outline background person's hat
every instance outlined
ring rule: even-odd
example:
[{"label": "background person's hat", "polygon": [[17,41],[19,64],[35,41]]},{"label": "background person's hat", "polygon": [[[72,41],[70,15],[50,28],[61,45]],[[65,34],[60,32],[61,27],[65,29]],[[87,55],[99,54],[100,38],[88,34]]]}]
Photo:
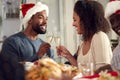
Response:
[{"label": "background person's hat", "polygon": [[110,2],[106,5],[105,12],[105,18],[107,18],[108,19],[113,13],[120,14],[120,1],[115,0],[117,1],[110,0],[112,1]]}]

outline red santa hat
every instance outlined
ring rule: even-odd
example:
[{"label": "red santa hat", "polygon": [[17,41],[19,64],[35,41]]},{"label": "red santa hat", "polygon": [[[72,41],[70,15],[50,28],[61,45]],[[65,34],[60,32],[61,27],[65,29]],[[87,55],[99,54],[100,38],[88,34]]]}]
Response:
[{"label": "red santa hat", "polygon": [[119,0],[113,1],[115,0],[111,0],[111,2],[110,2],[106,5],[105,12],[105,17],[108,19],[113,13],[120,14],[120,1]]},{"label": "red santa hat", "polygon": [[47,15],[48,17],[49,11],[48,6],[40,2],[35,3],[37,4],[30,4],[32,3],[27,4],[23,4],[22,7],[22,11],[23,17],[22,24],[24,25],[24,29],[25,27],[26,29],[28,22],[32,16],[38,12],[40,12],[44,10],[46,10]]},{"label": "red santa hat", "polygon": [[22,8],[21,7],[22,12],[22,16],[24,17],[25,16],[27,11],[35,5],[36,4],[30,3],[26,4],[22,4],[22,7],[21,5]]}]

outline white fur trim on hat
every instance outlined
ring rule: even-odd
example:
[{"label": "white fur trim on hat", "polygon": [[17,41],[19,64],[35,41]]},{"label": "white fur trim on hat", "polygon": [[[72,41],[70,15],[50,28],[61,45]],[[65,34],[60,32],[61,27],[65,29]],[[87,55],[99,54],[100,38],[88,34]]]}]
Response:
[{"label": "white fur trim on hat", "polygon": [[118,10],[120,10],[120,1],[113,1],[109,2],[106,6],[105,11],[105,18],[107,18],[107,19],[114,13]]},{"label": "white fur trim on hat", "polygon": [[42,12],[40,11],[46,10],[46,11],[48,17],[49,11],[49,10],[47,5],[40,3],[42,2],[36,2],[38,3],[34,5],[36,6],[34,6],[28,10],[25,16],[22,21],[23,26],[24,24],[24,30],[27,26],[28,22],[34,14],[38,13],[36,12]]}]

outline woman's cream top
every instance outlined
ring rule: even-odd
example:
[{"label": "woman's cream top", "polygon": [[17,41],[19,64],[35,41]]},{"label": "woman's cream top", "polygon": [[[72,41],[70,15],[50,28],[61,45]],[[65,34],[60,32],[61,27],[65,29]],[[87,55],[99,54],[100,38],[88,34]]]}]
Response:
[{"label": "woman's cream top", "polygon": [[97,69],[101,66],[105,65],[106,64],[110,64],[111,63],[112,55],[111,45],[108,37],[107,34],[101,31],[95,34],[94,35],[91,42],[90,48],[86,55],[83,55],[82,51],[83,45],[82,47],[83,41],[82,44],[80,46],[79,53],[78,51],[78,56],[77,61],[79,65],[79,63],[83,64],[85,63],[85,64],[90,62],[94,63],[96,69]]}]

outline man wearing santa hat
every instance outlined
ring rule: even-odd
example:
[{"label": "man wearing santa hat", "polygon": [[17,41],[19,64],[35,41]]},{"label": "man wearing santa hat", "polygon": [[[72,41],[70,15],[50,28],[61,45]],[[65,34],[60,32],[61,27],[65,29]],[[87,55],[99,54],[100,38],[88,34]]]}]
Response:
[{"label": "man wearing santa hat", "polygon": [[[107,4],[105,11],[105,16],[108,20],[110,23],[113,30],[120,36],[120,1],[115,1],[113,0]],[[113,68],[120,72],[120,42],[114,50],[113,49],[113,54],[112,63],[111,63]]]},{"label": "man wearing santa hat", "polygon": [[[40,2],[36,3],[38,4],[24,4],[24,8],[21,8],[26,10],[22,10],[24,11],[28,11],[27,12],[22,12],[24,13],[23,17],[24,17],[22,21],[22,25],[24,26],[24,30],[23,31],[13,35],[6,39],[3,44],[1,52],[3,54],[7,54],[11,58],[17,57],[17,58],[19,62],[24,61],[30,61],[32,62],[37,60],[43,57],[43,56],[47,56],[53,58],[54,54],[52,52],[50,48],[50,44],[45,42],[39,38],[38,39],[38,34],[45,34],[46,32],[47,25],[48,13],[49,13],[48,8],[45,4],[43,4]],[[29,9],[30,10],[27,10],[27,5]]]}]

